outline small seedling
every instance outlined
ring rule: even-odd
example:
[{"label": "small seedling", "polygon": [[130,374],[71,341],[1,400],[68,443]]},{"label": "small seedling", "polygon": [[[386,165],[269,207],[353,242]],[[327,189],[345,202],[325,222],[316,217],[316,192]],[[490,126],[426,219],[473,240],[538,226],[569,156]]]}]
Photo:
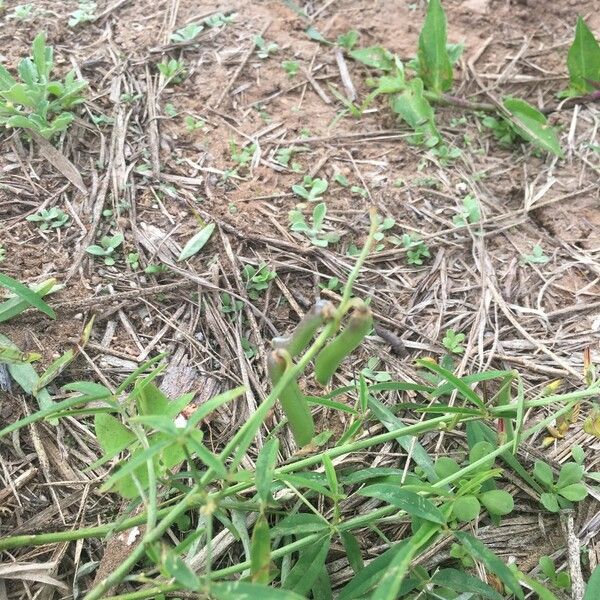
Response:
[{"label": "small seedling", "polygon": [[395,225],[395,218],[387,217],[383,219],[380,218],[376,233],[374,235],[374,239],[377,243],[375,249],[376,251],[380,251],[384,249],[385,245],[379,242],[383,242],[385,237],[385,232],[391,230]]},{"label": "small seedling", "polygon": [[232,23],[235,19],[237,13],[232,13],[228,15],[222,13],[218,13],[207,17],[202,21],[206,26],[210,28],[214,28],[226,25]]},{"label": "small seedling", "polygon": [[313,179],[310,175],[306,175],[303,179],[302,184],[297,184],[292,186],[292,191],[298,196],[308,201],[317,201],[322,199],[322,196],[328,188],[328,183],[325,179],[315,178]]},{"label": "small seedling", "polygon": [[353,49],[358,42],[359,38],[359,33],[355,30],[349,30],[348,32],[339,35],[337,39],[337,45],[349,51]]},{"label": "small seedling", "polygon": [[240,311],[243,307],[243,301],[233,298],[230,294],[222,293],[221,296],[221,311],[225,314],[234,314]]},{"label": "small seedling", "polygon": [[126,261],[127,263],[133,271],[137,271],[139,268],[139,253],[135,252],[136,253],[129,253],[127,256]]},{"label": "small seedling", "polygon": [[288,60],[281,63],[282,67],[287,74],[289,78],[293,78],[298,74],[300,67],[298,61],[290,61]]},{"label": "small seedling", "polygon": [[161,263],[157,264],[150,264],[144,269],[144,273],[154,275],[163,273],[167,271],[168,271],[168,267],[165,265]]},{"label": "small seedling", "polygon": [[255,35],[254,40],[255,46],[257,50],[257,56],[262,59],[268,59],[271,54],[276,53],[279,47],[275,42],[267,43],[261,35]]},{"label": "small seedling", "polygon": [[114,254],[116,249],[121,245],[124,240],[123,234],[115,234],[111,236],[104,236],[100,241],[100,245],[92,245],[86,248],[86,252],[92,255],[102,257],[104,258],[104,265],[111,266],[115,264]]},{"label": "small seedling", "polygon": [[53,207],[49,209],[44,209],[33,215],[28,216],[26,220],[31,222],[38,223],[38,226],[41,231],[46,231],[50,229],[57,229],[69,225],[69,215],[57,207]]},{"label": "small seedling", "polygon": [[386,370],[376,370],[380,363],[380,359],[376,357],[371,357],[367,362],[367,366],[361,370],[362,375],[367,379],[373,381],[380,383],[393,380],[391,374]]},{"label": "small seedling", "polygon": [[500,143],[503,147],[511,147],[518,141],[519,136],[510,123],[506,120],[500,117],[488,116],[481,118],[482,125],[491,130],[494,136]]},{"label": "small seedling", "polygon": [[443,346],[451,353],[456,354],[463,354],[465,349],[464,348],[463,343],[466,337],[465,334],[456,332],[452,329],[448,329],[442,341]]},{"label": "small seedling", "polygon": [[255,357],[258,353],[258,349],[250,343],[250,341],[246,338],[241,338],[241,343],[242,349],[246,358],[250,360]]},{"label": "small seedling", "polygon": [[361,196],[363,198],[367,198],[369,195],[368,191],[364,188],[363,187],[354,185],[355,186],[351,186],[350,190],[352,194]]},{"label": "small seedling", "polygon": [[170,59],[157,64],[157,68],[167,81],[169,83],[179,84],[185,79],[186,73],[185,64],[182,60]]},{"label": "small seedling", "polygon": [[343,287],[343,286],[338,277],[330,277],[326,284],[319,283],[319,288],[328,290],[333,291],[340,291]]},{"label": "small seedling", "polygon": [[13,12],[7,18],[14,19],[20,21],[26,21],[30,20],[36,16],[36,11],[33,3],[28,3],[15,6]]},{"label": "small seedling", "polygon": [[341,173],[336,173],[334,177],[334,181],[344,188],[346,188],[350,187],[350,183],[347,177]]},{"label": "small seedling", "polygon": [[534,465],[533,476],[546,490],[540,497],[540,501],[545,508],[551,512],[559,512],[559,509],[572,508],[574,502],[578,502],[584,499],[588,494],[586,486],[581,482],[584,476],[584,469],[582,465],[575,463],[566,463],[562,466],[558,479],[555,483],[551,467],[546,463],[540,460],[536,460]]},{"label": "small seedling", "polygon": [[291,146],[286,148],[280,148],[275,155],[275,161],[283,166],[290,168],[293,172],[302,173],[302,164],[292,160],[293,156],[298,153],[307,151],[307,147],[297,146]]},{"label": "small seedling", "polygon": [[537,244],[533,246],[531,254],[521,256],[521,260],[522,264],[545,264],[550,260],[548,256],[546,256],[540,244]]},{"label": "small seedling", "polygon": [[93,21],[95,18],[95,12],[97,7],[96,2],[89,0],[79,0],[79,7],[71,13],[68,21],[68,25],[73,28],[81,24]]},{"label": "small seedling", "polygon": [[325,203],[321,202],[314,207],[312,215],[312,227],[307,224],[303,214],[300,210],[291,210],[289,214],[290,228],[293,231],[302,233],[307,236],[312,244],[319,247],[327,247],[330,243],[334,243],[338,242],[340,238],[339,234],[331,232],[326,232],[323,230],[325,218],[327,213],[327,208]]},{"label": "small seedling", "polygon": [[439,145],[430,149],[428,153],[435,157],[436,157],[441,166],[447,166],[455,160],[460,157],[462,153],[460,149],[455,147],[450,147],[445,144],[439,144]]},{"label": "small seedling", "polygon": [[571,586],[571,579],[569,573],[566,571],[557,572],[554,561],[548,556],[542,556],[539,560],[539,565],[543,573],[549,580],[552,585],[559,589],[568,590]]},{"label": "small seedling", "polygon": [[171,34],[171,43],[184,43],[189,42],[195,39],[204,28],[204,26],[196,23],[190,23],[184,27],[177,30]]},{"label": "small seedling", "polygon": [[467,224],[474,224],[480,221],[481,215],[479,203],[475,197],[469,194],[463,200],[463,206],[461,212],[452,219],[455,226],[463,226]]},{"label": "small seedling", "polygon": [[256,144],[250,144],[244,147],[239,147],[234,140],[230,140],[229,145],[231,160],[238,165],[234,171],[237,175],[237,169],[240,168],[246,168],[250,165],[256,150]]},{"label": "small seedling", "polygon": [[242,269],[242,275],[245,281],[246,288],[248,292],[248,296],[253,300],[257,300],[263,291],[264,292],[269,286],[269,282],[274,279],[278,274],[274,271],[270,271],[266,263],[260,263],[258,267],[247,265]]},{"label": "small seedling", "polygon": [[63,82],[50,80],[53,67],[53,48],[45,45],[45,33],[39,33],[35,38],[32,45],[32,58],[21,59],[17,69],[21,82],[17,81],[4,66],[0,65],[0,125],[33,130],[47,139],[60,132],[66,130],[74,119],[70,109],[83,102],[82,92],[86,85],[86,81],[76,80],[75,71],[68,72]]},{"label": "small seedling", "polygon": [[[400,245],[407,249],[407,263],[415,265],[422,265],[425,259],[430,257],[430,251],[428,247],[417,234],[405,233],[400,239]],[[397,243],[398,238],[391,238],[392,243]]]},{"label": "small seedling", "polygon": [[138,101],[142,98],[142,94],[124,93],[120,95],[120,101],[125,104],[132,104]]},{"label": "small seedling", "polygon": [[171,118],[175,118],[178,114],[177,110],[173,104],[171,103],[167,103],[164,108],[163,110],[165,115],[166,115]]},{"label": "small seedling", "polygon": [[205,127],[206,123],[203,119],[194,117],[189,115],[184,118],[184,123],[188,132],[192,133],[197,130]]}]

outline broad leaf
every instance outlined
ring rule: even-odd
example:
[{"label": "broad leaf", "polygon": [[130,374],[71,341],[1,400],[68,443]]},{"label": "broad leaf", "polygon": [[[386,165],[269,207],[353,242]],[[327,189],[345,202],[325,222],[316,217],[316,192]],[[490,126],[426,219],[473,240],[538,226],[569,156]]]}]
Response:
[{"label": "broad leaf", "polygon": [[460,593],[469,592],[476,594],[478,596],[487,600],[503,600],[503,596],[490,586],[479,579],[465,572],[450,568],[439,570],[431,579],[431,583],[436,583],[443,587]]},{"label": "broad leaf", "polygon": [[463,522],[468,522],[474,520],[479,514],[481,508],[478,499],[472,495],[467,495],[457,498],[454,502],[452,508],[452,512],[457,519]]},{"label": "broad leaf", "polygon": [[577,96],[592,92],[596,89],[600,80],[600,46],[593,33],[588,27],[582,17],[578,17],[574,40],[569,50],[567,60],[567,64],[570,80],[570,87],[561,95],[568,96]]},{"label": "broad leaf", "polygon": [[505,98],[503,102],[504,108],[508,111],[510,120],[519,135],[540,149],[547,151],[561,158],[564,157],[556,132],[552,126],[548,124],[546,117],[539,111],[522,99],[514,98]]},{"label": "broad leaf", "polygon": [[585,594],[582,600],[597,600],[600,596],[600,566],[596,566],[587,584]]},{"label": "broad leaf", "polygon": [[394,57],[389,51],[379,46],[371,47],[352,50],[349,54],[351,58],[368,66],[385,71],[389,71],[393,69],[395,64]]},{"label": "broad leaf", "polygon": [[177,261],[182,261],[187,259],[194,255],[203,248],[210,238],[215,228],[215,224],[211,223],[204,227],[187,242],[180,255]]},{"label": "broad leaf", "polygon": [[253,529],[251,550],[250,554],[251,562],[251,577],[253,582],[265,584],[269,583],[269,570],[271,559],[271,545],[269,527],[266,517],[262,513],[255,524]]},{"label": "broad leaf", "polygon": [[240,581],[234,581],[223,583],[212,583],[210,589],[210,596],[216,600],[305,600],[305,597],[291,591],[274,588],[263,585]]},{"label": "broad leaf", "polygon": [[491,514],[498,515],[505,515],[511,512],[514,507],[514,501],[512,496],[506,490],[490,490],[479,495],[479,500]]},{"label": "broad leaf", "polygon": [[106,455],[114,456],[124,449],[136,439],[135,434],[128,429],[118,418],[106,413],[100,413],[95,416],[94,421],[94,426],[97,439]]},{"label": "broad leaf", "polygon": [[430,0],[424,24],[419,37],[418,56],[419,74],[426,88],[438,95],[452,87],[453,75],[452,66],[447,49],[446,18],[440,0]]}]

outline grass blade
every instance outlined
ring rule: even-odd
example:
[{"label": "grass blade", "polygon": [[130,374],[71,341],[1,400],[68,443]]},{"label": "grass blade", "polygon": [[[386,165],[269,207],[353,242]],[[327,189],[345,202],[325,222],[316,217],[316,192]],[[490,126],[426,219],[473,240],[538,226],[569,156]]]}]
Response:
[{"label": "grass blade", "polygon": [[42,299],[40,295],[18,281],[0,272],[0,286],[7,288],[30,305],[36,308],[51,318],[56,320],[56,315],[53,309],[46,303]]}]

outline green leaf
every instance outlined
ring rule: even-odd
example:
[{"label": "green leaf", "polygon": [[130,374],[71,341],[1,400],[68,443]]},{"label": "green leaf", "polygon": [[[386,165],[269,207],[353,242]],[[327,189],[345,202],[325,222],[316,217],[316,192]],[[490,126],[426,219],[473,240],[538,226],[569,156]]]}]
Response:
[{"label": "green leaf", "polygon": [[321,517],[311,513],[299,513],[289,515],[283,519],[272,528],[271,533],[271,537],[278,537],[286,535],[301,535],[313,533],[321,531],[329,526],[327,521]]},{"label": "green leaf", "polygon": [[568,500],[577,502],[583,500],[588,494],[586,486],[580,483],[574,483],[558,489],[557,493],[562,496]]},{"label": "green leaf", "polygon": [[410,538],[406,541],[409,542],[394,557],[379,584],[372,595],[370,600],[396,600],[400,591],[401,585],[409,570],[411,562],[421,549],[441,528],[431,523],[426,523],[420,527],[418,531]]},{"label": "green leaf", "polygon": [[364,564],[360,546],[355,536],[350,531],[342,531],[340,535],[348,561],[354,573],[357,573],[364,568]]},{"label": "green leaf", "polygon": [[380,46],[376,46],[374,47],[363,48],[352,50],[349,54],[350,57],[367,66],[385,71],[391,71],[394,67],[395,63],[393,55],[386,49]]},{"label": "green leaf", "polygon": [[396,485],[384,483],[367,486],[357,492],[361,495],[376,498],[405,511],[409,514],[439,524],[443,524],[447,521],[441,511],[429,500],[414,492],[404,490],[400,487]]},{"label": "green leaf", "polygon": [[199,250],[203,248],[210,238],[215,228],[215,224],[211,223],[204,227],[187,242],[180,255],[177,261],[182,261],[187,259],[196,254]]},{"label": "green leaf", "polygon": [[570,80],[570,88],[562,95],[573,96],[584,95],[596,89],[594,83],[600,81],[600,46],[593,33],[588,27],[582,17],[580,16],[577,21],[574,40],[568,52],[567,60],[567,64]]},{"label": "green leaf", "polygon": [[582,600],[597,600],[600,596],[600,565],[597,565],[591,575],[586,587],[585,594]]},{"label": "green leaf", "polygon": [[435,465],[435,470],[440,479],[445,479],[453,475],[459,471],[460,467],[456,461],[448,457],[442,456],[436,460]]},{"label": "green leaf", "polygon": [[[17,296],[0,304],[0,323],[7,321],[28,309],[31,306],[30,303]],[[40,284],[32,286],[32,292],[41,297],[45,296],[60,288],[61,287],[56,285],[56,280],[52,278],[45,281]]]},{"label": "green leaf", "polygon": [[512,496],[505,490],[490,490],[479,495],[478,498],[480,501],[491,514],[498,515],[505,515],[511,512],[514,507],[514,501]]},{"label": "green leaf", "polygon": [[270,587],[263,585],[239,581],[234,581],[223,583],[213,583],[210,588],[211,596],[217,600],[306,600],[304,596],[298,594],[291,591]]},{"label": "green leaf", "polygon": [[290,589],[304,597],[312,587],[325,563],[329,550],[331,538],[327,536],[300,551],[300,556],[283,583],[284,589]]},{"label": "green leaf", "polygon": [[40,295],[34,292],[29,288],[18,281],[4,274],[0,273],[0,286],[7,288],[30,305],[36,308],[54,320],[56,315],[53,309],[41,299]]},{"label": "green leaf", "polygon": [[426,88],[439,95],[452,87],[453,75],[452,66],[447,49],[446,18],[440,0],[430,0],[425,20],[419,37],[418,56],[419,74]]},{"label": "green leaf", "polygon": [[584,469],[582,465],[575,463],[566,463],[561,468],[556,486],[558,489],[581,481],[584,473]]},{"label": "green leaf", "polygon": [[557,496],[553,493],[546,492],[541,494],[540,501],[545,508],[549,511],[554,513],[559,512],[560,509]]},{"label": "green leaf", "polygon": [[463,522],[468,522],[474,520],[479,514],[481,508],[479,502],[475,496],[471,495],[466,495],[457,498],[454,502],[452,508],[452,512],[456,518]]},{"label": "green leaf", "polygon": [[413,78],[402,92],[392,97],[390,104],[393,112],[397,113],[404,120],[417,132],[423,133],[426,137],[425,144],[431,146],[436,144],[442,139],[435,125],[433,109],[423,94],[423,81],[418,78]]},{"label": "green leaf", "polygon": [[258,498],[263,505],[267,504],[272,500],[271,495],[271,488],[273,477],[273,473],[277,460],[277,456],[279,448],[279,442],[277,438],[273,438],[264,444],[259,453],[256,463],[256,485]]},{"label": "green leaf", "polygon": [[32,44],[32,55],[34,63],[38,73],[41,78],[46,78],[48,71],[46,61],[46,56],[45,33],[40,31],[35,37]]},{"label": "green leaf", "polygon": [[446,568],[436,572],[431,579],[431,583],[436,583],[442,587],[461,593],[470,592],[478,596],[487,600],[503,600],[503,596],[486,583],[475,577],[465,572],[450,568]]},{"label": "green leaf", "polygon": [[107,413],[100,413],[95,415],[94,422],[95,433],[98,441],[106,455],[114,456],[136,440],[135,434],[131,431],[117,418]]},{"label": "green leaf", "polygon": [[553,473],[551,467],[545,462],[540,460],[536,460],[534,465],[533,474],[536,480],[548,488],[552,487],[553,481]]},{"label": "green leaf", "polygon": [[352,600],[358,598],[363,598],[370,589],[379,584],[384,575],[387,571],[390,564],[395,558],[408,544],[408,540],[405,539],[391,547],[378,557],[372,561],[362,569],[343,587],[338,596],[337,600]]},{"label": "green leaf", "polygon": [[[411,453],[412,459],[418,466],[422,468],[430,482],[434,483],[439,480],[437,475],[431,458],[425,449],[414,436],[398,436],[396,441],[402,448]],[[384,426],[389,431],[399,430],[405,426],[403,422],[394,415],[389,409],[370,394],[368,396],[368,406],[373,414]],[[391,383],[389,384],[376,384],[370,387],[370,391],[395,389]]]},{"label": "green leaf", "polygon": [[17,82],[3,65],[0,65],[0,92],[9,89],[13,86],[17,84]]},{"label": "green leaf", "polygon": [[524,595],[521,586],[511,571],[504,562],[481,542],[466,532],[456,531],[453,533],[458,540],[474,559],[479,560],[484,564],[487,569],[498,576],[505,586],[513,592],[520,600],[524,600]]},{"label": "green leaf", "polygon": [[553,127],[549,125],[545,116],[532,106],[522,99],[514,98],[505,98],[503,101],[504,108],[508,111],[508,115],[512,124],[515,128],[519,135],[540,149],[547,151],[561,158],[564,157],[557,135]]},{"label": "green leaf", "polygon": [[183,586],[188,590],[193,590],[198,591],[200,587],[201,583],[199,578],[185,562],[174,552],[170,550],[167,554],[163,563],[163,567],[168,574],[178,583]]},{"label": "green leaf", "polygon": [[[490,454],[495,448],[488,441],[478,441],[471,449],[469,455],[469,463],[473,464],[477,461],[482,459]],[[479,470],[482,471],[492,469],[496,458],[491,457],[480,465]]]},{"label": "green leaf", "polygon": [[253,582],[265,584],[269,583],[269,571],[271,560],[271,542],[268,522],[264,514],[261,514],[254,525],[252,539],[250,555],[251,563],[251,577]]}]

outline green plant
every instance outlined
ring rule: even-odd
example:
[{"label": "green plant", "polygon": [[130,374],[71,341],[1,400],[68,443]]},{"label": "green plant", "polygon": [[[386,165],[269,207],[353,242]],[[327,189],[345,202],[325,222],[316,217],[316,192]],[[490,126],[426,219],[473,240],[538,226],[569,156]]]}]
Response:
[{"label": "green plant", "polygon": [[540,244],[535,244],[532,249],[532,254],[522,254],[521,259],[522,264],[545,264],[550,260],[548,256],[546,256]]},{"label": "green plant", "polygon": [[35,8],[33,3],[26,3],[26,4],[15,5],[13,12],[7,17],[20,21],[28,21],[35,17],[37,12]]},{"label": "green plant", "polygon": [[221,305],[220,310],[225,314],[234,314],[241,311],[243,307],[243,301],[236,299],[227,293],[221,293]]},{"label": "green plant", "polygon": [[279,47],[275,42],[267,43],[262,36],[256,35],[253,39],[257,52],[257,56],[262,59],[268,59],[272,53],[273,54],[277,52]]},{"label": "green plant", "polygon": [[307,236],[312,244],[319,247],[326,247],[331,243],[336,243],[340,238],[339,234],[332,232],[325,232],[324,229],[325,218],[327,213],[327,208],[325,203],[321,202],[313,208],[312,217],[312,225],[308,225],[302,212],[296,209],[289,211],[290,230],[301,233]]},{"label": "green plant", "polygon": [[316,201],[320,200],[322,196],[328,188],[328,183],[325,179],[313,178],[309,175],[304,176],[302,184],[296,184],[292,186],[292,191],[298,196],[308,201]]},{"label": "green plant", "polygon": [[126,260],[127,263],[133,271],[137,271],[139,268],[139,254],[140,253],[137,252],[133,253],[128,253]]},{"label": "green plant", "polygon": [[91,0],[79,0],[78,4],[78,8],[71,13],[68,22],[69,27],[74,28],[81,24],[93,21],[95,18],[95,13],[97,6],[95,1]]},{"label": "green plant", "polygon": [[36,214],[27,216],[26,220],[31,222],[38,223],[38,226],[41,231],[46,231],[50,229],[58,229],[69,225],[69,215],[56,206],[49,209],[42,209]]},{"label": "green plant", "polygon": [[374,237],[375,243],[376,241],[375,251],[379,251],[383,250],[385,246],[382,242],[383,242],[385,238],[386,232],[392,229],[395,225],[395,219],[389,217],[380,220]]},{"label": "green plant", "polygon": [[417,234],[405,233],[400,239],[400,244],[407,249],[407,261],[409,264],[422,265],[425,259],[430,257],[430,251],[428,247]]},{"label": "green plant", "polygon": [[534,478],[542,485],[545,490],[540,497],[540,501],[545,508],[551,512],[559,512],[560,509],[569,508],[573,507],[573,502],[578,502],[584,499],[588,494],[587,489],[582,482],[584,474],[583,466],[576,463],[565,463],[561,468],[557,481],[555,482],[551,467],[546,463],[540,460],[536,460],[534,465],[533,474]]},{"label": "green plant", "polygon": [[229,145],[231,160],[237,164],[239,168],[247,168],[251,162],[256,151],[256,144],[249,144],[240,148],[234,140],[230,140]]},{"label": "green plant", "polygon": [[455,160],[460,157],[462,153],[460,149],[453,146],[449,146],[445,144],[439,144],[429,150],[429,154],[437,159],[441,166],[447,166]]},{"label": "green plant", "polygon": [[47,303],[42,300],[42,297],[56,290],[56,280],[52,279],[47,280],[38,285],[31,288],[24,285],[20,282],[0,272],[0,287],[6,288],[16,296],[7,300],[0,304],[0,322],[4,322],[14,317],[30,307],[35,307],[52,319],[56,319],[56,313]]},{"label": "green plant", "polygon": [[486,127],[492,130],[494,136],[504,147],[509,147],[515,144],[519,138],[519,136],[514,128],[508,120],[498,117],[488,115],[481,118],[481,123]]},{"label": "green plant", "polygon": [[124,239],[123,234],[115,234],[111,236],[103,236],[100,241],[100,245],[92,245],[86,248],[86,252],[94,256],[103,257],[105,265],[110,266],[115,264],[114,252],[123,243]]},{"label": "green plant", "polygon": [[293,171],[297,173],[301,173],[303,169],[301,164],[292,160],[295,155],[299,153],[308,151],[308,148],[301,146],[291,146],[289,147],[280,148],[275,155],[275,160],[280,164],[291,169]]},{"label": "green plant", "polygon": [[207,123],[203,119],[194,117],[189,115],[187,115],[184,119],[185,126],[187,131],[191,133],[199,129],[203,129]]},{"label": "green plant", "polygon": [[453,223],[458,227],[468,224],[472,225],[479,222],[481,218],[480,206],[478,200],[472,195],[468,194],[462,201],[463,206],[461,212],[453,217]]},{"label": "green plant", "polygon": [[196,23],[190,23],[184,27],[177,30],[171,34],[170,42],[175,43],[181,43],[181,44],[189,42],[193,40],[204,30],[204,26]]},{"label": "green plant", "polygon": [[163,111],[165,115],[171,118],[177,117],[178,113],[178,112],[174,105],[171,103],[167,103],[164,107]]},{"label": "green plant", "polygon": [[298,62],[294,61],[286,60],[281,63],[282,67],[288,76],[289,78],[293,78],[298,74],[300,67]]},{"label": "green plant", "polygon": [[386,382],[392,380],[392,375],[386,370],[377,370],[377,368],[381,362],[379,358],[375,357],[371,357],[367,362],[367,366],[361,370],[361,374],[363,375],[365,379],[377,382]]},{"label": "green plant", "polygon": [[355,30],[350,30],[345,33],[338,35],[337,40],[337,45],[343,48],[348,51],[352,50],[358,42],[359,38],[359,33]]},{"label": "green plant", "polygon": [[249,264],[245,265],[242,271],[242,276],[245,282],[249,297],[254,300],[258,299],[261,294],[269,287],[269,282],[276,278],[277,272],[269,270],[269,269],[266,263],[262,262],[256,267]]},{"label": "green plant", "polygon": [[228,15],[221,13],[217,13],[206,18],[202,21],[207,27],[212,28],[219,27],[227,25],[231,23],[235,20],[237,13],[232,12]]},{"label": "green plant", "polygon": [[342,284],[338,277],[330,277],[325,284],[319,282],[319,288],[328,290],[333,291],[338,291],[342,289]]},{"label": "green plant", "polygon": [[164,60],[156,65],[161,74],[164,76],[168,83],[172,83],[176,84],[180,83],[185,79],[186,73],[185,64],[183,60],[169,59],[171,60]]},{"label": "green plant", "polygon": [[[442,137],[435,122],[434,104],[448,104],[477,111],[481,106],[449,94],[453,84],[453,66],[462,51],[462,46],[447,44],[446,18],[440,0],[429,0],[426,16],[420,34],[416,59],[404,65],[402,61],[384,48],[378,46],[353,49],[348,53],[351,58],[369,67],[382,72],[382,76],[375,80],[370,80],[374,89],[359,107],[338,97],[354,116],[360,116],[379,94],[389,96],[391,110],[414,130],[412,141],[429,149],[444,165],[459,156],[459,151],[441,143]],[[532,144],[539,150],[551,153],[562,159],[563,154],[555,131],[541,112],[521,99],[505,97],[500,106],[490,105],[485,107],[486,111],[497,114],[499,118],[487,123],[505,140],[515,135]],[[504,126],[503,121],[507,122],[512,133]]]},{"label": "green plant", "polygon": [[557,572],[554,561],[548,556],[542,556],[539,560],[539,565],[543,573],[549,580],[552,585],[558,589],[567,590],[571,587],[571,579],[569,573],[566,571]]},{"label": "green plant", "polygon": [[577,97],[592,93],[597,93],[600,87],[600,46],[593,33],[586,24],[582,17],[578,17],[574,40],[568,52],[567,61],[567,66],[569,74],[569,88],[560,93],[560,97]]},{"label": "green plant", "polygon": [[465,334],[456,332],[452,329],[448,329],[442,341],[444,347],[451,353],[456,354],[460,354],[464,353],[463,343],[466,337]]},{"label": "green plant", "polygon": [[20,61],[17,69],[21,82],[16,81],[4,66],[0,65],[0,125],[31,130],[48,139],[58,133],[67,129],[74,119],[71,109],[84,101],[82,91],[88,83],[77,79],[74,70],[68,73],[63,82],[51,80],[50,76],[53,68],[53,48],[45,45],[45,33],[39,33],[34,39],[32,47],[32,58],[25,58]]}]

